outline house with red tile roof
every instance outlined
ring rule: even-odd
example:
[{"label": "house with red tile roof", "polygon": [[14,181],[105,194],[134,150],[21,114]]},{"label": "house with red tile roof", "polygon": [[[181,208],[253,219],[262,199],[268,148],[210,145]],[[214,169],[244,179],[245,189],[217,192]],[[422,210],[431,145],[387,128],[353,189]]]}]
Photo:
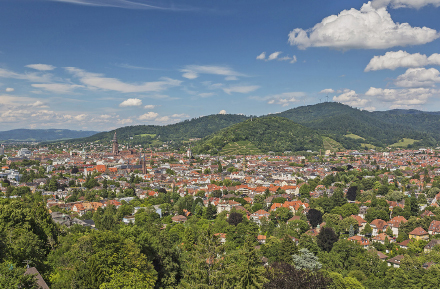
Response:
[{"label": "house with red tile roof", "polygon": [[388,223],[383,220],[379,219],[374,219],[370,224],[371,227],[373,231],[372,234],[372,236],[375,236],[380,233],[378,232],[380,231],[384,232],[386,230],[387,224]]},{"label": "house with red tile roof", "polygon": [[429,239],[429,235],[422,227],[418,227],[409,233],[409,237],[410,239],[423,240],[427,240]]},{"label": "house with red tile roof", "polygon": [[440,221],[434,220],[430,223],[430,225],[428,229],[428,233],[431,235],[433,235],[440,234]]},{"label": "house with red tile roof", "polygon": [[377,242],[383,244],[385,244],[385,240],[388,239],[389,242],[393,242],[394,240],[390,237],[384,233],[381,233],[377,235],[372,238],[372,241]]},{"label": "house with red tile roof", "polygon": [[359,230],[360,231],[362,231],[367,223],[367,221],[366,221],[361,217],[357,215],[351,215],[350,217],[354,218],[354,220],[355,218],[357,222],[358,220]]},{"label": "house with red tile roof", "polygon": [[392,230],[394,236],[397,236],[399,232],[399,228],[402,223],[406,223],[408,221],[402,216],[397,216],[391,219],[391,220],[387,222],[387,224]]},{"label": "house with red tile roof", "polygon": [[368,239],[361,236],[356,235],[356,236],[349,237],[347,240],[354,242],[356,242],[364,248],[366,248],[365,249],[369,247],[370,243]]}]

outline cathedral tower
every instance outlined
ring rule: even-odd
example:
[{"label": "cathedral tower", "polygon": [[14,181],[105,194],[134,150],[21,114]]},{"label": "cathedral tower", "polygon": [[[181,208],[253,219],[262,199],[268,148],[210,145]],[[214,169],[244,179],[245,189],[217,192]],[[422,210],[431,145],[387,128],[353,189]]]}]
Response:
[{"label": "cathedral tower", "polygon": [[115,132],[112,142],[112,154],[114,155],[118,155],[119,153],[118,143],[117,138],[116,132]]}]

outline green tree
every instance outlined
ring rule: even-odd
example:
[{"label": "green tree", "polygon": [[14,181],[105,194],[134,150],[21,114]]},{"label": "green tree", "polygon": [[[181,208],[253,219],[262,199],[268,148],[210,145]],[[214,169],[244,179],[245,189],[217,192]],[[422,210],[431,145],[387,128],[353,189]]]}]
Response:
[{"label": "green tree", "polygon": [[24,275],[26,269],[14,266],[15,264],[3,262],[4,263],[0,263],[0,287],[5,289],[14,288],[38,289],[37,281],[34,275]]},{"label": "green tree", "polygon": [[299,254],[296,254],[292,256],[293,263],[297,269],[318,270],[322,268],[322,264],[319,261],[318,257],[316,257],[313,253],[308,250],[304,248],[303,248],[299,250]]}]

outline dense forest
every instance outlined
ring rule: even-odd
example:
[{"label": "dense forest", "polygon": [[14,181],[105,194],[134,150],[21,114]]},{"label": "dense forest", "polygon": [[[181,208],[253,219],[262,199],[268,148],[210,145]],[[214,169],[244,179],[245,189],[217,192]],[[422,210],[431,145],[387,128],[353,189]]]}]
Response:
[{"label": "dense forest", "polygon": [[272,116],[267,117],[253,118],[227,128],[207,137],[194,145],[193,151],[196,153],[202,153],[217,154],[227,145],[234,142],[247,141],[259,149],[262,153],[267,153],[271,151],[275,153],[282,153],[286,151],[304,151],[308,150],[319,151],[322,147],[322,137],[316,131],[295,123],[285,118]]},{"label": "dense forest", "polygon": [[[419,112],[419,114],[409,113],[411,111],[400,110],[396,110],[380,112],[374,112],[362,111],[343,104],[332,102],[327,102],[314,105],[295,108],[282,112],[276,115],[290,119],[297,123],[316,130],[321,133],[329,136],[337,141],[347,148],[360,148],[362,143],[367,143],[375,146],[382,147],[393,144],[404,138],[419,140],[419,145],[435,146],[439,139],[437,129],[431,131],[430,127],[435,127],[440,121],[440,115]],[[354,134],[362,138],[357,140],[347,137],[348,134]],[[400,114],[396,114],[396,111],[400,111]]]}]

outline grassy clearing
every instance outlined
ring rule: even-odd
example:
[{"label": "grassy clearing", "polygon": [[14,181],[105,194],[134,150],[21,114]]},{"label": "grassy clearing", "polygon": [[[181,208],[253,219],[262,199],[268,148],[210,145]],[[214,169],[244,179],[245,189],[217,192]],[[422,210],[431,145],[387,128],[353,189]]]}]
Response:
[{"label": "grassy clearing", "polygon": [[417,141],[417,140],[406,138],[404,138],[398,142],[391,145],[389,146],[394,147],[407,147],[407,146],[412,144]]},{"label": "grassy clearing", "polygon": [[343,136],[354,139],[359,139],[366,140],[362,137],[357,135],[350,133],[352,134],[347,134]]},{"label": "grassy clearing", "polygon": [[344,150],[344,147],[338,142],[328,137],[322,136],[323,142],[324,150],[330,150],[334,152],[335,152],[339,151]]},{"label": "grassy clearing", "polygon": [[361,143],[362,147],[367,147],[369,149],[374,149],[377,147],[373,145],[368,143]]},{"label": "grassy clearing", "polygon": [[153,138],[157,135],[155,134],[140,134],[135,136],[143,137],[147,137],[148,136]]},{"label": "grassy clearing", "polygon": [[225,146],[220,153],[223,155],[245,155],[243,154],[250,155],[261,154],[261,151],[254,145],[251,142],[247,141],[240,141],[238,142],[230,143]]}]

